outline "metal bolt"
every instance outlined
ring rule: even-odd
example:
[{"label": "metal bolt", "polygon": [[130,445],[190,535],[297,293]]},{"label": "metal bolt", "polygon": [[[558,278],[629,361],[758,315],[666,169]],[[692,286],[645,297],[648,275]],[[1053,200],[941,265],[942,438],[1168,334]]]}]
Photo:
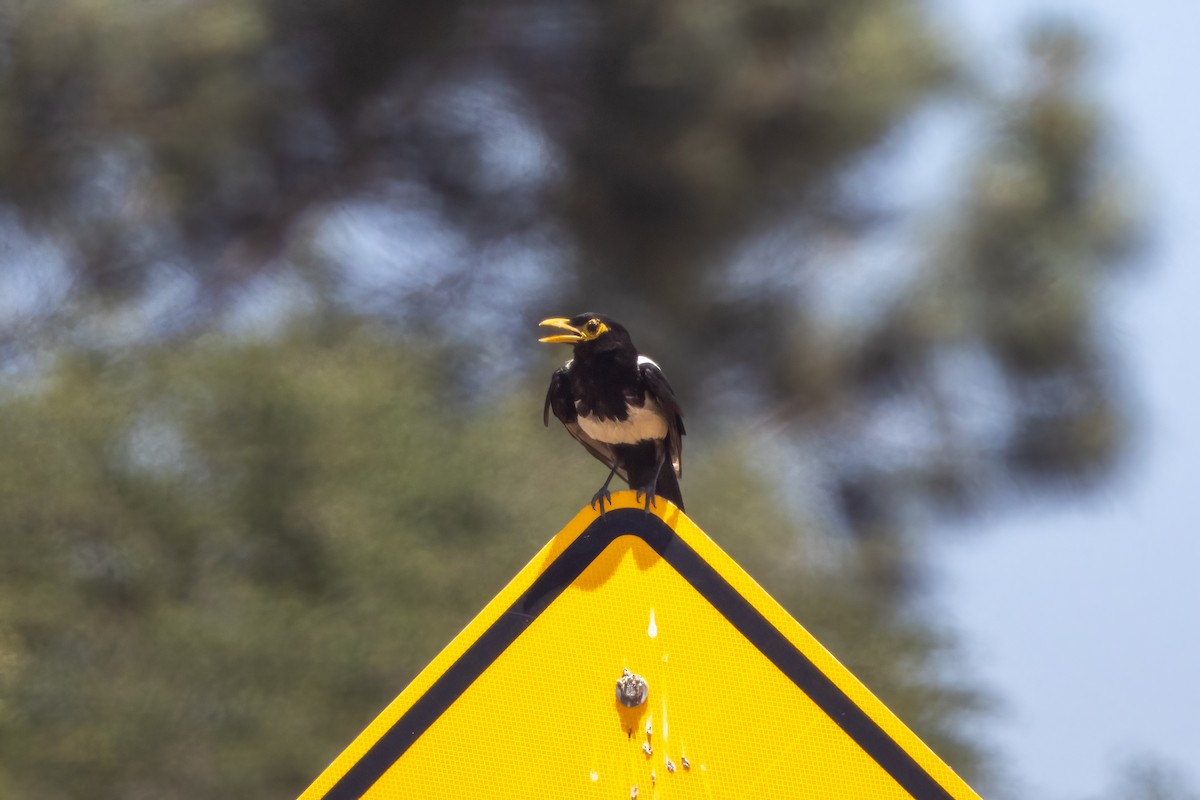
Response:
[{"label": "metal bolt", "polygon": [[645,703],[648,695],[648,685],[645,679],[639,675],[633,673],[625,667],[622,677],[616,681],[616,699],[623,705],[630,708],[634,708]]},{"label": "metal bolt", "polygon": [[684,770],[690,770],[690,763],[686,756],[681,756],[681,760],[682,766]]},{"label": "metal bolt", "polygon": [[666,768],[669,773],[674,773],[676,770],[676,765],[668,758],[666,758],[665,763]]},{"label": "metal bolt", "polygon": [[653,752],[652,748],[648,741],[642,744],[642,750],[646,756],[651,756]]}]

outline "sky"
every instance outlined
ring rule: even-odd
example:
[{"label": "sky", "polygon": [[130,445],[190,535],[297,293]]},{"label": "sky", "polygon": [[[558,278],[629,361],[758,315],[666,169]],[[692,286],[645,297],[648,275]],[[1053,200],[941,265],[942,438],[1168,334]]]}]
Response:
[{"label": "sky", "polygon": [[1000,70],[1015,51],[1022,24],[1046,14],[1079,22],[1100,44],[1094,85],[1116,127],[1118,150],[1136,177],[1145,202],[1149,236],[1135,269],[1116,281],[1107,335],[1123,368],[1123,383],[1134,407],[1133,451],[1114,482],[1071,503],[1043,504],[939,538],[934,559],[940,572],[938,604],[960,631],[973,673],[1004,703],[991,737],[1009,771],[1023,782],[1006,788],[1004,797],[1079,800],[1102,797],[1124,761],[1149,756],[1169,764],[1194,792],[1200,793],[1200,542],[1190,502],[1200,495],[1200,375],[1194,350],[1200,341],[1200,194],[1200,156],[1200,109],[1194,84],[1200,73],[1200,4],[1155,0],[1130,3],[1119,0],[961,0],[939,4],[947,23]]}]

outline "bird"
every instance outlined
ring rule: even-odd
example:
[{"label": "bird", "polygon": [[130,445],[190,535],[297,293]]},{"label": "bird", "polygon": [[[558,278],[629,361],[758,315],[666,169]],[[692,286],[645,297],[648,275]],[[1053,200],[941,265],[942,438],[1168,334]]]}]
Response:
[{"label": "bird", "polygon": [[647,515],[656,497],[665,498],[682,510],[684,506],[679,481],[682,475],[682,438],[685,433],[681,408],[671,387],[658,364],[638,352],[627,329],[612,318],[598,313],[585,313],[569,318],[549,318],[538,325],[566,332],[540,338],[539,342],[573,344],[573,357],[552,374],[545,401],[543,423],[548,426],[551,412],[588,452],[611,469],[606,479],[590,503],[604,515],[606,502],[611,505],[610,483],[615,473],[636,490],[638,501],[644,496]]}]

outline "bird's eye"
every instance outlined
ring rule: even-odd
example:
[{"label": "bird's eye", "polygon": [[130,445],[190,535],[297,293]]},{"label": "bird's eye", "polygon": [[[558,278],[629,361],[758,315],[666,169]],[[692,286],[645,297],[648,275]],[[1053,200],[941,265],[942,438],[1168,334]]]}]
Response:
[{"label": "bird's eye", "polygon": [[586,324],[584,328],[585,333],[589,336],[594,336],[598,334],[600,329],[600,322],[596,319],[591,319]]}]

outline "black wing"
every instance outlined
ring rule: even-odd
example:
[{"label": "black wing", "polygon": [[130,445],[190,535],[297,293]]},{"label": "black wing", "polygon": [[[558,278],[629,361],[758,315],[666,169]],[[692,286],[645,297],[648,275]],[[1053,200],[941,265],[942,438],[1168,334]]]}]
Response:
[{"label": "black wing", "polygon": [[[612,446],[588,436],[579,425],[574,398],[570,387],[569,364],[553,372],[545,402],[543,416],[544,424],[548,426],[550,412],[561,421],[568,432],[594,457],[612,469],[617,460]],[[628,483],[628,474],[623,465],[617,465],[616,474]]]},{"label": "black wing", "polygon": [[642,384],[646,390],[656,401],[666,417],[668,432],[667,439],[668,451],[676,476],[682,477],[682,437],[685,433],[681,409],[672,389],[660,368],[652,360],[642,357],[639,361],[639,372]]}]

